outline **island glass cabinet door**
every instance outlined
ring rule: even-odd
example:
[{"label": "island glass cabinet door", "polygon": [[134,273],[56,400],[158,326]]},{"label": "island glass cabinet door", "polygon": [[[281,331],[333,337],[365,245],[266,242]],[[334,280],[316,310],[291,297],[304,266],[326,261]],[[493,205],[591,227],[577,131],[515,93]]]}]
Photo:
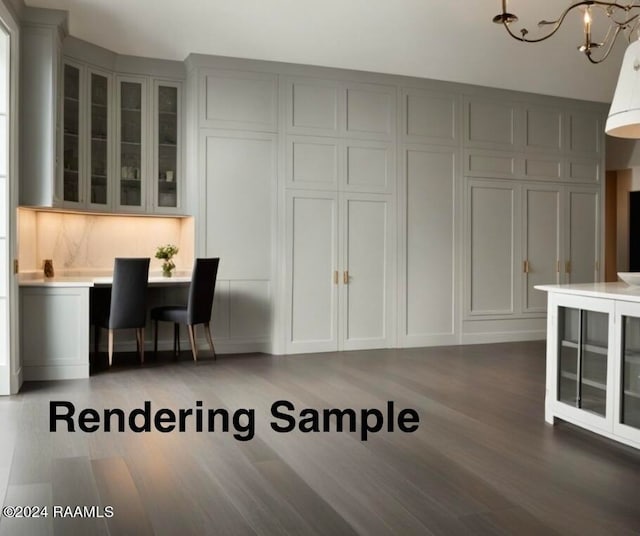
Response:
[{"label": "island glass cabinet door", "polygon": [[619,388],[619,395],[615,401],[614,424],[614,432],[629,439],[640,442],[640,304],[628,302],[618,302],[616,306],[616,334],[618,338],[616,345],[620,350],[620,354],[616,356],[616,365],[615,380]]},{"label": "island glass cabinet door", "polygon": [[558,315],[559,319],[559,345],[558,400],[570,405],[602,416],[606,415],[608,331],[608,315],[604,313],[560,306]]},{"label": "island glass cabinet door", "polygon": [[611,300],[555,294],[549,294],[549,323],[554,326],[548,341],[547,401],[548,422],[552,415],[604,431],[611,431],[613,412],[614,345],[610,344],[615,340],[614,321],[614,306]]}]

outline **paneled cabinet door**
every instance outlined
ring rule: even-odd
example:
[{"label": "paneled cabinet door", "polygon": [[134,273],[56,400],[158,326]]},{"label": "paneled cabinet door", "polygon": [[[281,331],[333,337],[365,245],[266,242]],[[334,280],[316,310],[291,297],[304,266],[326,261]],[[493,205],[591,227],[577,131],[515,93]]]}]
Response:
[{"label": "paneled cabinet door", "polygon": [[152,208],[157,212],[174,212],[180,207],[180,187],[182,183],[181,166],[181,90],[179,83],[160,81],[155,81],[153,90],[154,94],[154,162],[153,171],[154,179]]},{"label": "paneled cabinet door", "polygon": [[387,347],[389,338],[392,271],[391,234],[392,211],[388,197],[371,194],[338,194],[333,192],[289,191],[287,195],[287,353]]},{"label": "paneled cabinet door", "polygon": [[390,236],[391,204],[387,197],[370,194],[345,194],[342,200],[342,284],[340,288],[340,329],[341,349],[346,350],[368,348],[380,348],[388,346],[389,329],[388,320],[392,293],[390,287],[391,277],[390,250],[392,242]]},{"label": "paneled cabinet door", "polygon": [[287,250],[286,254],[287,270],[287,299],[288,307],[287,330],[287,353],[321,351],[334,351],[338,349],[338,289],[343,274],[338,272],[338,193],[324,192],[310,192],[290,191],[287,195]]},{"label": "paneled cabinet door", "polygon": [[142,77],[117,77],[117,159],[116,204],[119,209],[125,212],[144,212],[146,208],[146,199],[147,185],[149,179],[147,165],[147,79]]},{"label": "paneled cabinet door", "polygon": [[568,187],[566,191],[565,204],[565,272],[564,283],[587,283],[599,281],[600,219],[600,195],[598,189],[590,188]]},{"label": "paneled cabinet door", "polygon": [[519,197],[519,186],[507,181],[494,181],[478,179],[469,179],[467,184],[466,199],[466,227],[465,231],[466,267],[465,310],[468,317],[492,315],[510,315],[518,311],[517,295],[514,290],[517,270],[516,265],[517,254],[515,237],[519,235],[518,226],[517,201]]},{"label": "paneled cabinet door", "polygon": [[562,191],[561,187],[525,185],[523,189],[522,197],[523,219],[522,239],[523,255],[523,300],[522,304],[523,312],[546,312],[547,301],[545,293],[534,288],[535,285],[559,283],[562,245],[561,241]]}]

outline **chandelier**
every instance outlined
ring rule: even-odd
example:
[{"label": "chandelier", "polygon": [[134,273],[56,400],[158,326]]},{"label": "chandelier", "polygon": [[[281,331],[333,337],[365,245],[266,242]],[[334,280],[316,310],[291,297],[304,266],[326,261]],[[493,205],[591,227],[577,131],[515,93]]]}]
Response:
[{"label": "chandelier", "polygon": [[[518,17],[507,10],[507,0],[502,0],[502,11],[492,19],[494,23],[503,25],[508,34],[516,40],[528,43],[535,43],[543,41],[553,36],[559,29],[569,14],[579,7],[583,12],[583,35],[582,42],[578,47],[578,51],[583,52],[591,63],[600,63],[608,57],[619,35],[623,34],[630,43],[640,27],[640,2],[619,2],[588,0],[575,2],[567,7],[553,20],[540,20],[537,25],[539,30],[533,37],[525,26],[516,31],[512,27],[514,23],[518,22]],[[592,33],[593,16],[596,10],[602,13],[609,22],[608,28],[601,40],[594,40]]]},{"label": "chandelier", "polygon": [[[553,36],[571,12],[580,7],[583,12],[583,40],[577,49],[583,52],[590,62],[596,64],[605,60],[609,55],[618,37],[622,34],[630,42],[624,56],[617,84],[604,131],[609,135],[623,138],[640,139],[640,43],[638,39],[640,32],[640,0],[624,3],[590,0],[575,2],[564,9],[555,20],[541,20],[538,24],[539,35],[531,37],[528,29],[524,26],[517,32],[511,27],[518,21],[518,17],[507,10],[507,0],[501,0],[502,12],[493,18],[493,22],[502,25],[511,37],[521,42],[534,43],[543,41]],[[593,16],[596,11],[608,21],[608,28],[601,41],[595,40],[592,35]]]}]

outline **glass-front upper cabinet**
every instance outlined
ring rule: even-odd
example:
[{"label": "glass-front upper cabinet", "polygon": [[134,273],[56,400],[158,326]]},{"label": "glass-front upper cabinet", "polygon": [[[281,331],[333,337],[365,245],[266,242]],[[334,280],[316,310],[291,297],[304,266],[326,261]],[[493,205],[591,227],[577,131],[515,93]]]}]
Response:
[{"label": "glass-front upper cabinet", "polygon": [[147,97],[147,80],[143,78],[126,77],[118,77],[118,146],[117,150],[118,158],[117,205],[125,211],[144,211],[146,207],[146,184],[147,178],[146,153]]},{"label": "glass-front upper cabinet", "polygon": [[154,152],[155,170],[154,199],[153,203],[154,209],[160,212],[169,212],[178,208],[179,204],[179,186],[181,178],[180,137],[180,117],[181,113],[180,98],[180,85],[175,83],[155,81],[154,86],[154,112],[155,148]]},{"label": "glass-front upper cabinet", "polygon": [[601,312],[559,306],[558,316],[559,320],[558,354],[559,358],[558,369],[558,400],[572,406],[604,417],[607,413],[607,384],[609,324],[609,314]]},{"label": "glass-front upper cabinet", "polygon": [[81,181],[81,126],[82,108],[81,104],[82,86],[82,76],[83,72],[80,67],[65,62],[64,67],[63,120],[63,144],[62,197],[65,204],[79,204],[83,203]]},{"label": "glass-front upper cabinet", "polygon": [[111,128],[110,123],[111,79],[109,75],[94,71],[89,71],[89,122],[90,141],[88,154],[89,162],[89,205],[93,208],[105,210],[111,206],[111,189],[109,185],[110,167],[110,142]]}]

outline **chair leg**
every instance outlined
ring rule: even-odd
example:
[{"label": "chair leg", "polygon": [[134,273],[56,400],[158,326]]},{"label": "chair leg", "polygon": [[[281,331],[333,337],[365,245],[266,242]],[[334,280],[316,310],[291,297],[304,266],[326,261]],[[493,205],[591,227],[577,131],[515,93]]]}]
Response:
[{"label": "chair leg", "polygon": [[112,365],[113,352],[114,334],[114,330],[109,328],[108,333],[108,351],[109,367],[113,366]]},{"label": "chair leg", "polygon": [[178,357],[180,352],[179,333],[179,325],[178,323],[174,323],[174,336],[173,345],[174,357],[176,358]]},{"label": "chair leg", "polygon": [[197,350],[195,338],[195,325],[187,325],[188,329],[192,353],[195,362],[196,360],[197,362]]},{"label": "chair leg", "polygon": [[208,321],[207,323],[204,324],[205,331],[205,335],[209,344],[211,350],[215,359],[217,359],[217,357],[214,346],[210,329],[210,325]]},{"label": "chair leg", "polygon": [[144,364],[144,327],[143,327],[136,330],[137,332],[137,336],[139,352],[140,362],[142,364]]},{"label": "chair leg", "polygon": [[157,357],[157,353],[158,333],[158,320],[154,320],[154,352],[153,356],[155,360]]}]

